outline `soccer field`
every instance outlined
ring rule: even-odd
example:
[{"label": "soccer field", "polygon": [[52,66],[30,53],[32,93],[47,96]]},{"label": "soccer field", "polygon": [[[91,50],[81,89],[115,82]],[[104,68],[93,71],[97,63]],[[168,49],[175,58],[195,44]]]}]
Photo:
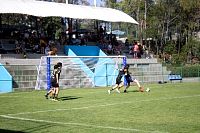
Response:
[{"label": "soccer field", "polygon": [[46,91],[19,92],[3,94],[0,94],[0,133],[5,132],[34,133],[97,133],[130,133],[134,132],[149,133],[167,133],[165,132],[174,133],[200,133],[200,82],[197,83],[179,83],[153,84],[145,85],[146,89],[148,87],[152,90],[148,93],[144,92],[145,93],[137,92],[137,86],[131,86],[128,91],[128,93],[119,93],[114,92],[109,95],[106,91],[110,88],[76,89],[71,89],[61,90],[59,95],[60,99],[58,102],[45,99],[44,95]]}]

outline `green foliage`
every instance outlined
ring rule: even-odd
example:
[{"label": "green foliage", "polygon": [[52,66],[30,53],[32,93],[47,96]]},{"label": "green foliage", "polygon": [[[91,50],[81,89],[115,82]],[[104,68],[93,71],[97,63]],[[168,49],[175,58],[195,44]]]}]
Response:
[{"label": "green foliage", "polygon": [[182,65],[186,62],[184,62],[184,57],[181,56],[177,54],[172,54],[172,62],[171,60],[172,65],[176,65],[177,66]]},{"label": "green foliage", "polygon": [[183,77],[199,77],[200,75],[200,65],[194,65],[190,66],[185,66],[177,67],[173,67],[169,70],[171,70],[173,74],[179,74]]},{"label": "green foliage", "polygon": [[200,1],[198,0],[180,0],[180,4],[183,8],[183,9],[188,11],[195,8],[199,8],[200,6]]},{"label": "green foliage", "polygon": [[137,38],[132,35],[128,35],[127,38],[129,41],[129,43],[131,43],[135,40],[137,40]]},{"label": "green foliage", "polygon": [[[198,20],[200,16],[200,1],[198,0],[157,0],[155,1],[147,0],[147,15],[146,13],[147,18],[146,23],[147,29],[144,28],[144,25],[139,25],[138,29],[137,30],[137,34],[142,34],[141,36],[137,36],[139,40],[140,39],[146,39],[143,37],[156,39],[160,42],[159,46],[160,46],[162,50],[165,46],[165,50],[161,52],[169,52],[174,53],[175,49],[178,51],[176,51],[179,55],[175,57],[175,62],[181,62],[182,58],[184,63],[187,58],[187,53],[185,52],[191,49],[186,48],[189,46],[183,46],[188,43],[184,41],[186,41],[186,37],[191,37],[193,32],[198,31],[200,25]],[[123,11],[130,15],[137,20],[140,24],[144,24],[145,20],[145,6],[144,1],[138,0],[123,0],[119,5]],[[180,42],[181,47],[177,47],[173,50],[165,40],[165,37],[169,37],[171,39],[169,34],[174,35],[175,35],[176,32],[181,37]],[[199,43],[195,42],[196,46],[191,48],[193,52],[198,57],[200,53],[199,49]],[[175,46],[179,46],[178,42],[177,40]],[[185,49],[180,49],[182,47]],[[172,50],[174,51],[169,51]]]},{"label": "green foliage", "polygon": [[[177,52],[179,55],[174,58],[178,59],[173,62],[184,62],[187,58],[187,52],[190,51],[197,57],[200,57],[200,44],[196,39],[188,40],[187,41],[188,37],[193,39],[193,33],[199,31],[200,27],[199,23],[200,13],[200,0],[120,0],[122,1],[114,0],[104,0],[106,4],[106,7],[115,8],[121,10],[129,15],[138,21],[139,25],[128,24],[126,23],[121,23],[120,26],[121,30],[126,31],[129,39],[132,40],[140,40],[148,38],[156,39],[159,43],[158,45],[160,50],[165,50],[160,52],[168,52],[175,53],[171,46],[167,46],[169,45],[166,40],[172,41],[171,35],[175,35],[177,33],[181,39],[175,43],[177,47],[179,42],[181,46],[176,48]],[[40,20],[37,24],[37,17],[24,15],[14,14],[2,14],[1,17],[2,24],[16,25],[29,26],[34,29],[39,29],[38,27],[44,28],[44,31],[48,31],[53,34],[60,35],[58,29],[62,28],[61,21],[59,17],[39,18]],[[81,22],[80,27],[93,27],[92,20],[88,23]],[[87,0],[69,0],[69,3],[84,3],[87,5]],[[120,25],[117,23],[113,23],[114,28]],[[156,53],[155,48],[150,50]],[[57,2],[61,2],[61,0],[56,0]],[[133,34],[134,31],[137,34]],[[146,3],[146,9],[145,6],[145,1]],[[146,15],[146,20],[144,19]],[[183,59],[183,61],[180,60]]]},{"label": "green foliage", "polygon": [[165,45],[164,50],[164,52],[169,54],[173,54],[177,53],[176,49],[176,45],[174,43],[170,42],[169,42]]},{"label": "green foliage", "polygon": [[196,57],[200,57],[200,40],[199,42],[196,38],[192,37],[190,38],[189,39],[189,40],[187,44],[187,49],[189,52],[190,50],[192,54]]}]

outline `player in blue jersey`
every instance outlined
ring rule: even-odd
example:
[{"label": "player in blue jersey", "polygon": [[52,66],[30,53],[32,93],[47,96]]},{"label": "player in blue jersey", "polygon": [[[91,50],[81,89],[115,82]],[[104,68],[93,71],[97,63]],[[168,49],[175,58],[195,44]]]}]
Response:
[{"label": "player in blue jersey", "polygon": [[124,75],[126,75],[124,77],[126,81],[126,85],[124,91],[126,94],[128,87],[129,89],[130,85],[131,82],[135,82],[137,85],[139,89],[139,92],[144,92],[144,88],[141,86],[139,82],[136,78],[132,77],[131,77],[130,73],[131,74],[129,71],[129,65],[128,64],[125,66],[127,71],[126,71]]},{"label": "player in blue jersey", "polygon": [[112,89],[108,90],[109,95],[113,90],[115,90],[119,93],[120,93],[119,89],[124,86],[124,82],[122,80],[123,75],[125,80],[126,81],[126,85],[124,91],[126,93],[128,88],[130,87],[130,83],[133,82],[135,82],[139,88],[139,92],[144,92],[143,86],[142,88],[138,80],[134,78],[132,78],[130,74],[131,74],[129,71],[129,66],[128,64],[124,66],[124,68],[119,70],[119,73],[116,79],[116,83],[115,86],[112,87]]},{"label": "player in blue jersey", "polygon": [[115,90],[119,93],[121,92],[119,90],[122,86],[123,88],[124,82],[123,83],[122,78],[124,75],[128,70],[126,66],[124,68],[120,69],[117,77],[116,80],[115,86],[114,86],[109,90],[108,91],[109,95],[113,90]]}]

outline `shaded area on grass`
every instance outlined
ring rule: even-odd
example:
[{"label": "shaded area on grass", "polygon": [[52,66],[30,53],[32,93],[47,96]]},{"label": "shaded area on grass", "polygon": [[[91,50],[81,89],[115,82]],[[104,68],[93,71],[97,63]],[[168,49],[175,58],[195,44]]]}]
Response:
[{"label": "shaded area on grass", "polygon": [[62,96],[64,97],[59,97],[58,101],[59,100],[63,101],[68,100],[73,100],[78,99],[83,97],[70,96]]},{"label": "shaded area on grass", "polygon": [[10,130],[6,129],[0,129],[0,133],[24,133],[26,132],[18,131]]}]

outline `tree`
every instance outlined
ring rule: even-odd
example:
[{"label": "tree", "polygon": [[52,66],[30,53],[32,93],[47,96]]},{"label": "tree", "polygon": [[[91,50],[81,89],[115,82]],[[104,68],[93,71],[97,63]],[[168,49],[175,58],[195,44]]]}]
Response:
[{"label": "tree", "polygon": [[[140,24],[137,29],[137,34],[138,34],[137,38],[143,39],[150,38],[154,39],[157,43],[161,52],[169,48],[169,44],[173,44],[174,49],[171,54],[175,53],[179,56],[186,56],[183,53],[185,46],[188,42],[190,38],[194,36],[194,33],[200,30],[200,0],[153,0],[155,1],[147,0],[123,0],[119,5],[123,11],[131,16],[137,20]],[[196,49],[197,46],[193,44],[192,49]],[[133,29],[133,26],[126,26],[130,29]],[[181,57],[182,60],[187,57]],[[174,40],[174,36],[176,36],[176,40]],[[199,43],[192,41],[196,44]],[[197,49],[196,52],[194,53],[198,53]],[[125,26],[129,24],[124,24]],[[155,43],[152,44],[155,45]],[[155,49],[150,49],[153,50]]]}]

